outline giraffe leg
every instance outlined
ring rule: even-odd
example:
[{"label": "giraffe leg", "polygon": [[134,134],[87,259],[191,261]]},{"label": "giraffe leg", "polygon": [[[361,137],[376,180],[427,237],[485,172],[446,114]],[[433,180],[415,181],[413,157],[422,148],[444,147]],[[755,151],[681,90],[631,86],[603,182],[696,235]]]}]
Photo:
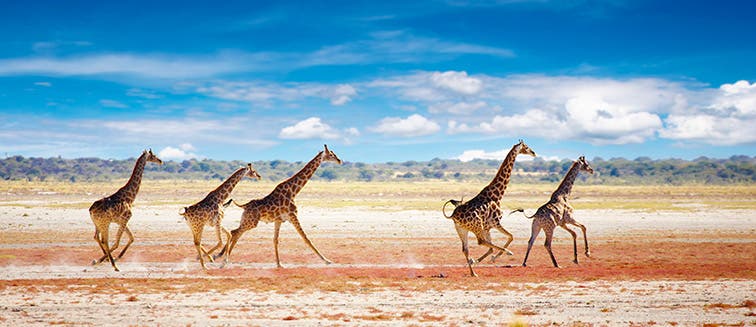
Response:
[{"label": "giraffe leg", "polygon": [[275,221],[273,241],[274,245],[274,250],[275,254],[276,264],[278,268],[283,268],[281,264],[280,265],[279,250],[279,235],[280,229],[282,222],[280,221]]},{"label": "giraffe leg", "polygon": [[106,227],[101,233],[100,242],[101,247],[105,250],[107,258],[108,258],[115,271],[120,271],[118,267],[117,267],[114,259],[111,254],[111,250],[108,247],[108,235],[109,231]]},{"label": "giraffe leg", "polygon": [[128,226],[124,226],[124,231],[125,229],[126,234],[129,239],[122,251],[119,254],[115,259],[117,260],[121,258],[125,253],[132,243],[133,243],[134,239],[133,235]]},{"label": "giraffe leg", "polygon": [[[218,242],[215,246],[208,250],[208,254],[212,254],[212,253],[223,245],[223,242],[221,234],[221,229],[222,227],[219,222],[215,227],[216,235]],[[209,256],[209,258],[210,262],[214,262],[214,256]]]},{"label": "giraffe leg", "polygon": [[322,255],[318,250],[307,237],[300,224],[297,217],[296,212],[292,212],[290,215],[289,220],[292,224],[296,230],[308,246],[327,264],[332,264],[333,262]]},{"label": "giraffe leg", "polygon": [[[488,248],[487,252],[477,259],[477,262],[481,262],[492,253],[493,253],[494,250],[492,248]],[[491,241],[491,238],[490,231],[486,231],[484,237],[485,235],[485,240],[489,242]]]},{"label": "giraffe leg", "polygon": [[[120,244],[120,241],[124,230],[124,226],[123,225],[119,225],[116,235],[116,239],[112,247],[109,248],[110,255],[112,256],[112,253],[117,249]],[[107,255],[103,255],[98,261],[98,264],[106,259],[107,259]],[[117,258],[114,259],[117,260]]]},{"label": "giraffe leg", "polygon": [[544,245],[547,250],[549,255],[555,268],[560,268],[553,254],[551,245],[552,245],[553,232],[553,228],[549,228],[551,229],[545,229],[546,239]]},{"label": "giraffe leg", "polygon": [[456,230],[462,243],[462,250],[469,268],[472,277],[478,277],[471,266],[475,263],[474,260],[469,257],[468,238],[468,231],[456,224],[455,225]]},{"label": "giraffe leg", "polygon": [[207,269],[205,265],[204,258],[207,254],[207,253],[203,247],[202,248],[201,242],[202,230],[198,230],[200,231],[193,231],[194,244],[197,250],[199,258],[199,260],[203,269],[203,270],[207,271]]},{"label": "giraffe leg", "polygon": [[225,254],[224,260],[223,267],[229,262],[230,255],[232,250],[236,244],[239,238],[243,233],[244,231],[239,228],[233,230],[228,234],[228,238],[226,246],[222,249],[220,253],[217,254],[215,258],[221,257]]},{"label": "giraffe leg", "polygon": [[[226,235],[226,239],[227,241],[225,245],[217,256],[220,257],[225,250],[226,253],[229,245],[230,245],[231,235],[228,230],[221,226],[221,231]],[[226,256],[226,261],[225,259],[221,267],[221,268],[225,267],[225,265],[227,262],[228,256]]]},{"label": "giraffe leg", "polygon": [[537,237],[541,230],[541,228],[539,224],[534,220],[532,225],[531,232],[531,236],[528,242],[528,246],[524,260],[522,264],[523,268],[527,266],[526,263],[533,245]]},{"label": "giraffe leg", "polygon": [[582,231],[584,238],[585,249],[585,253],[586,257],[590,257],[590,252],[588,244],[586,232],[586,228],[583,224],[576,222],[572,222],[572,224],[580,228]]},{"label": "giraffe leg", "polygon": [[573,241],[573,250],[574,258],[573,262],[576,264],[578,264],[577,250],[577,243],[576,241],[577,235],[573,230],[569,229],[566,225],[562,225],[561,227],[566,230],[571,234]]},{"label": "giraffe leg", "polygon": [[[95,230],[94,239],[95,241],[103,252],[103,257],[106,258],[108,253],[106,248],[102,246],[100,234],[98,229]],[[102,262],[105,259],[93,259],[92,261],[92,265],[96,265]]]},{"label": "giraffe leg", "polygon": [[481,262],[492,253],[493,253],[494,250],[491,248],[489,248],[483,255],[476,260],[477,262]]},{"label": "giraffe leg", "polygon": [[229,237],[227,244],[215,258],[225,255],[223,267],[224,265],[229,262],[230,255],[236,244],[243,233],[256,227],[259,221],[259,216],[255,214],[248,216],[244,216],[247,212],[246,210],[242,217],[242,220],[239,227],[235,229],[230,232]]},{"label": "giraffe leg", "polygon": [[508,237],[508,242],[502,247],[506,250],[504,251],[500,251],[491,258],[491,261],[493,262],[506,251],[507,255],[512,255],[514,254],[508,249],[508,247],[511,243],[513,240],[513,235],[505,229],[499,224],[497,224],[495,228]]}]

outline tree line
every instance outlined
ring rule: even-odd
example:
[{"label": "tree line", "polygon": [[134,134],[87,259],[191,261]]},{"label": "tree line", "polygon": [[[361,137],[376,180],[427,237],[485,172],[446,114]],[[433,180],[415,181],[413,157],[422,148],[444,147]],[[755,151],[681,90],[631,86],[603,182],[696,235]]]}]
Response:
[{"label": "tree line", "polygon": [[[621,158],[603,159],[599,157],[589,160],[596,173],[590,176],[581,175],[582,183],[593,184],[744,184],[756,182],[756,157],[744,156],[733,156],[726,159],[701,157],[693,160],[637,158],[633,160]],[[444,180],[465,182],[470,181],[487,181],[491,179],[501,164],[501,160],[484,160],[480,159],[464,162],[454,159],[434,159],[429,161],[416,161],[373,163],[346,162],[342,165],[326,164],[318,169],[312,180],[339,181],[417,181]],[[43,158],[13,156],[0,160],[0,180],[59,181],[79,182],[106,181],[129,178],[136,159],[115,160],[91,158],[64,159],[59,157]],[[222,180],[246,163],[241,161],[222,161],[207,159],[180,161],[165,161],[164,165],[147,165],[145,174],[154,179]],[[560,180],[572,164],[572,160],[548,161],[537,158],[531,161],[517,161],[512,181],[520,183],[552,183]],[[252,161],[254,166],[265,180],[280,181],[296,173],[306,162],[290,162],[282,160]]]}]

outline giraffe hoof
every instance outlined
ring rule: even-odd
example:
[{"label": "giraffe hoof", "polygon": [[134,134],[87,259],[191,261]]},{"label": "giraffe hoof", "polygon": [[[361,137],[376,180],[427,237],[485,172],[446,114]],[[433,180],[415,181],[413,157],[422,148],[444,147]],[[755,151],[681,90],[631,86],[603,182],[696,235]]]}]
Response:
[{"label": "giraffe hoof", "polygon": [[523,262],[522,267],[527,267],[526,263],[524,263]]},{"label": "giraffe hoof", "polygon": [[585,252],[586,257],[589,257],[590,259],[591,255],[590,252]]},{"label": "giraffe hoof", "polygon": [[477,264],[477,260],[473,259],[468,259],[468,264],[471,265]]},{"label": "giraffe hoof", "polygon": [[329,260],[324,260],[327,265],[333,264],[333,261]]},{"label": "giraffe hoof", "polygon": [[579,264],[578,260],[576,259],[572,261],[576,264]]},{"label": "giraffe hoof", "polygon": [[506,250],[506,254],[512,256],[513,254],[513,252],[509,250]]},{"label": "giraffe hoof", "polygon": [[93,259],[91,263],[92,266],[93,264],[93,266],[98,264],[99,263],[97,259]]}]

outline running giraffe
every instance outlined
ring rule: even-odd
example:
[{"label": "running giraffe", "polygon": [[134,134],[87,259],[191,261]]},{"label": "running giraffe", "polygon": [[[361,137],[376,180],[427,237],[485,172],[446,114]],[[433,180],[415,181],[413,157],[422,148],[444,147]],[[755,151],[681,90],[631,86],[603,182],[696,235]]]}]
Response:
[{"label": "running giraffe", "polygon": [[[503,228],[500,223],[501,215],[501,200],[509,182],[516,157],[520,154],[530,155],[534,157],[537,155],[521,139],[520,142],[514,145],[502,163],[496,175],[489,185],[482,189],[479,194],[467,202],[459,204],[461,201],[452,200],[448,201],[456,206],[451,216],[447,216],[454,221],[456,230],[462,243],[462,250],[467,261],[471,276],[478,277],[471,266],[475,263],[481,261],[491,254],[495,249],[500,251],[491,258],[494,260],[505,252],[509,255],[513,254],[507,248],[513,239],[513,235]],[[488,251],[476,260],[469,258],[468,232],[472,232],[476,236],[478,244],[488,247]],[[491,243],[490,229],[495,228],[507,236],[508,240],[504,246],[500,247]]]},{"label": "running giraffe", "polygon": [[[233,189],[244,176],[260,180],[260,176],[249,162],[246,167],[239,168],[219,186],[208,194],[204,199],[197,203],[188,207],[184,207],[179,214],[183,216],[192,231],[194,243],[197,250],[200,263],[203,269],[207,270],[204,259],[205,255],[213,263],[213,258],[210,254],[223,245],[221,233],[222,231],[229,241],[231,235],[221,224],[224,215],[223,204],[229,196]],[[208,251],[204,249],[201,243],[202,234],[205,226],[215,227],[218,243]]]},{"label": "running giraffe", "polygon": [[[95,226],[94,240],[97,242],[103,253],[102,257],[92,261],[93,265],[99,264],[106,259],[110,261],[115,271],[119,271],[115,261],[121,258],[132,243],[134,239],[133,235],[127,225],[132,215],[131,210],[132,205],[139,190],[145,166],[147,162],[154,162],[162,165],[162,161],[158,157],[154,155],[151,150],[144,150],[142,155],[138,158],[130,178],[126,184],[115,193],[110,196],[101,199],[94,202],[89,209],[90,216]],[[108,239],[109,227],[111,223],[115,223],[119,225],[114,246],[109,248]],[[129,238],[128,242],[117,257],[113,258],[112,253],[119,245],[122,234],[124,230]]]},{"label": "running giraffe", "polygon": [[327,264],[333,263],[322,255],[307,237],[299,222],[297,214],[297,207],[294,200],[296,196],[310,179],[321,163],[329,161],[342,164],[341,159],[325,145],[325,150],[320,152],[295,175],[277,185],[271,193],[262,199],[254,199],[243,205],[233,202],[238,206],[244,208],[239,228],[231,231],[231,238],[226,246],[215,258],[225,255],[224,265],[229,261],[229,257],[239,239],[243,233],[256,227],[260,220],[267,223],[275,223],[273,240],[277,267],[281,268],[278,249],[279,231],[282,223],[288,221],[292,224],[306,244]]},{"label": "running giraffe", "polygon": [[[533,219],[531,234],[527,250],[522,266],[525,267],[529,254],[537,236],[543,228],[546,238],[544,245],[549,253],[553,266],[559,268],[551,248],[553,233],[556,226],[560,226],[569,232],[573,239],[574,263],[578,264],[576,233],[565,225],[571,224],[580,228],[583,233],[585,244],[585,255],[590,258],[585,226],[574,220],[573,215],[573,208],[568,202],[568,198],[571,192],[574,182],[580,171],[585,171],[593,175],[593,170],[583,155],[578,160],[574,162],[558,187],[552,195],[550,201],[540,207],[533,216],[527,217]],[[523,212],[522,208],[512,212]]]}]

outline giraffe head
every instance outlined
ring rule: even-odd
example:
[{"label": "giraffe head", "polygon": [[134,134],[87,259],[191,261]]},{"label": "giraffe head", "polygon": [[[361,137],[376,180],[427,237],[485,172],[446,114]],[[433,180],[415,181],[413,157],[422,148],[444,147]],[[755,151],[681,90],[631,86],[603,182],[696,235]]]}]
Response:
[{"label": "giraffe head", "polygon": [[248,171],[247,172],[246,176],[250,178],[260,180],[261,178],[261,177],[256,170],[252,167],[251,163],[248,163],[247,166]]},{"label": "giraffe head", "polygon": [[577,161],[580,170],[585,171],[591,174],[593,174],[594,170],[593,169],[586,160],[584,156],[580,156]]},{"label": "giraffe head", "polygon": [[536,153],[525,144],[523,140],[520,140],[518,146],[519,144],[520,148],[518,154],[522,154],[529,155],[533,157],[536,157]]},{"label": "giraffe head", "polygon": [[163,163],[161,159],[160,159],[154,154],[153,153],[151,149],[144,151],[146,156],[146,161],[149,162],[153,162],[162,165]]},{"label": "giraffe head", "polygon": [[330,161],[334,162],[338,164],[342,164],[342,160],[332,151],[328,149],[327,145],[324,145],[325,149],[323,153],[323,162]]}]

